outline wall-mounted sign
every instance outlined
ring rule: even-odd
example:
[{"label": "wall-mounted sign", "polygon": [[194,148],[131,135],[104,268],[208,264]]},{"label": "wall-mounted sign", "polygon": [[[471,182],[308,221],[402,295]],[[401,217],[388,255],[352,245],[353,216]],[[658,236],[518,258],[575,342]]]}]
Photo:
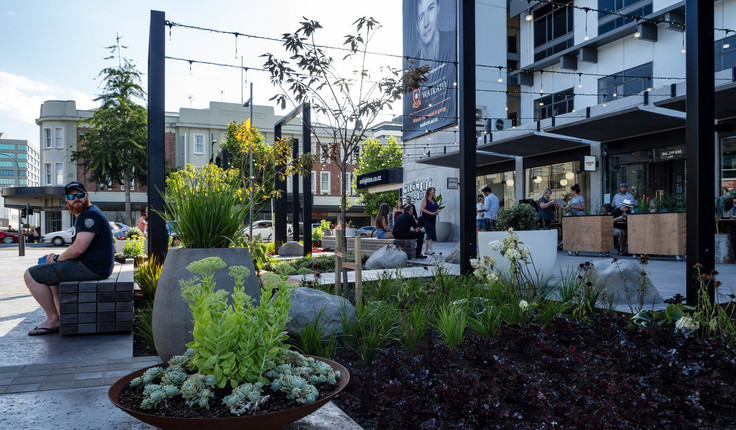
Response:
[{"label": "wall-mounted sign", "polygon": [[415,201],[421,201],[425,196],[426,190],[432,186],[432,179],[427,179],[425,180],[417,180],[405,183],[403,187],[403,193],[404,197],[409,196]]},{"label": "wall-mounted sign", "polygon": [[586,171],[596,171],[597,167],[597,163],[596,156],[592,155],[588,155],[583,157],[583,170]]},{"label": "wall-mounted sign", "polygon": [[449,177],[447,179],[447,189],[459,189],[459,178],[455,178]]},{"label": "wall-mounted sign", "polygon": [[403,167],[395,167],[393,168],[367,173],[357,177],[357,189],[363,189],[375,186],[397,183],[403,183]]}]

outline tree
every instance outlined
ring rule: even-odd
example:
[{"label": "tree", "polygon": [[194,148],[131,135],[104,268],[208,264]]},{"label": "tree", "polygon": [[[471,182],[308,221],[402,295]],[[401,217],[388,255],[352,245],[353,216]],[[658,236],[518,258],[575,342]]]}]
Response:
[{"label": "tree", "polygon": [[[403,151],[401,146],[392,135],[385,145],[376,139],[372,138],[364,141],[359,155],[358,166],[354,171],[353,179],[354,185],[357,185],[357,176],[363,174],[385,169],[402,166],[403,162]],[[358,190],[362,198],[362,202],[365,208],[365,212],[373,215],[377,214],[379,206],[383,203],[387,203],[391,209],[399,198],[399,194],[397,190],[378,193],[373,193]]]},{"label": "tree", "polygon": [[[343,47],[346,53],[342,60],[357,63],[359,68],[348,78],[342,77],[333,58],[326,53],[323,45],[318,44],[315,35],[322,26],[316,21],[305,19],[294,33],[283,34],[283,45],[294,65],[269,53],[263,55],[267,59],[264,66],[271,74],[271,82],[282,89],[282,93],[272,97],[283,109],[288,102],[294,106],[309,101],[316,118],[312,125],[314,135],[321,152],[339,167],[341,174],[341,224],[346,226],[347,191],[346,170],[356,150],[364,139],[366,132],[376,120],[378,115],[387,109],[405,93],[413,90],[425,81],[429,66],[411,67],[405,71],[391,67],[380,67],[381,76],[372,75],[368,68],[368,44],[381,25],[372,18],[363,17],[354,22],[355,34],[345,36]],[[322,141],[314,129],[319,127],[325,128],[335,138],[330,142]]]},{"label": "tree", "polygon": [[71,161],[83,166],[85,173],[89,172],[89,179],[97,184],[97,189],[105,189],[116,183],[124,187],[126,224],[132,225],[130,194],[133,181],[146,184],[147,172],[147,109],[133,100],[138,99],[145,103],[145,92],[141,85],[140,73],[131,61],[121,56],[121,50],[128,48],[120,44],[121,37],[117,35],[115,45],[104,47],[112,54],[104,59],[118,59],[118,66],[104,68],[99,75],[104,83],[102,93],[93,100],[101,102],[101,106],[91,118],[79,122],[87,123],[89,127],[78,145],[79,150],[71,153]]}]

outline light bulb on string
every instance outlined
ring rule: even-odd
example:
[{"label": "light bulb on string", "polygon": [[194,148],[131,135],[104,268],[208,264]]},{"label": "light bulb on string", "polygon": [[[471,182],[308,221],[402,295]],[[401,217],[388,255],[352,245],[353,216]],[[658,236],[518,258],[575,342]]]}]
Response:
[{"label": "light bulb on string", "polygon": [[725,30],[724,41],[722,48],[723,50],[731,48],[730,47],[730,43],[726,40],[728,37],[729,30]]},{"label": "light bulb on string", "polygon": [[500,65],[498,68],[499,72],[498,73],[498,77],[497,81],[499,82],[503,82],[503,79],[501,73],[502,68]]},{"label": "light bulb on string", "polygon": [[[722,48],[723,50],[731,48],[730,47],[730,45],[727,40],[729,31],[727,28],[725,31],[724,29],[724,42]],[[724,27],[725,5],[724,6],[725,0],[724,0],[722,1],[721,2],[722,9],[721,16],[721,25],[722,29]]]},{"label": "light bulb on string", "polygon": [[583,84],[582,86],[582,80],[581,82],[582,77],[582,73],[579,72],[578,75],[578,88],[582,88]]},{"label": "light bulb on string", "polygon": [[681,53],[686,53],[685,40],[685,32],[682,32],[682,46]]},{"label": "light bulb on string", "polygon": [[584,8],[585,12],[585,34],[584,39],[585,41],[589,40],[588,31],[588,14],[589,8],[586,7]]},{"label": "light bulb on string", "polygon": [[235,35],[235,59],[238,59],[238,39],[239,33],[236,32]]}]

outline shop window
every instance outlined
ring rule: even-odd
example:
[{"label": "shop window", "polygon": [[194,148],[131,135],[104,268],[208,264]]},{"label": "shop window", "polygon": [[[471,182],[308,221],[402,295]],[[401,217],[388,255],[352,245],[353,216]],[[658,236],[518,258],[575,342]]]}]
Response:
[{"label": "shop window", "polygon": [[598,80],[598,103],[600,104],[617,99],[637,94],[653,87],[653,82],[652,78],[653,68],[652,63],[648,63],[636,67],[607,76]]},{"label": "shop window", "polygon": [[534,61],[538,61],[569,48],[574,45],[573,34],[574,23],[573,14],[573,8],[565,5],[572,4],[572,0],[561,2],[546,5],[534,10]]},{"label": "shop window", "polygon": [[[598,18],[599,22],[598,29],[598,35],[604,34],[631,22],[635,21],[635,17],[650,15],[653,11],[652,0],[598,0]],[[615,12],[618,14],[612,14],[609,12]]]},{"label": "shop window", "polygon": [[574,92],[572,87],[568,89],[560,92],[536,99],[534,102],[535,120],[540,120],[554,116],[570,112],[574,109]]},{"label": "shop window", "polygon": [[45,232],[47,233],[54,232],[62,230],[61,219],[61,211],[45,211]]},{"label": "shop window", "polygon": [[720,152],[721,158],[721,188],[730,190],[736,188],[736,137],[729,137],[721,140],[721,148]]},{"label": "shop window", "polygon": [[736,67],[736,35],[716,41],[714,45],[715,51],[715,70],[716,72]]}]

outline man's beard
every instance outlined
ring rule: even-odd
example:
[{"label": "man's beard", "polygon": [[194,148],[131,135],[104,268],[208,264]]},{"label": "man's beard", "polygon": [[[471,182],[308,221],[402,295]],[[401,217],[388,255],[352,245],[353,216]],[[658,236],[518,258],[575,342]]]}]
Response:
[{"label": "man's beard", "polygon": [[71,202],[67,202],[68,208],[71,213],[76,216],[80,215],[90,207],[90,204],[89,199],[85,199],[82,203],[81,205],[75,205],[75,204],[78,200],[73,201]]}]

